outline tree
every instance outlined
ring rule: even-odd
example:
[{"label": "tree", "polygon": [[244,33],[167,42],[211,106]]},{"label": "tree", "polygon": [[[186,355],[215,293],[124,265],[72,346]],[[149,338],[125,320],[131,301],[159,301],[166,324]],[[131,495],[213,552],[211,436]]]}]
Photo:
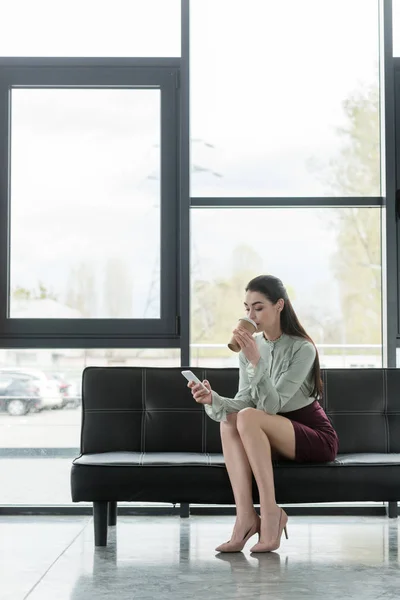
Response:
[{"label": "tree", "polygon": [[14,300],[28,300],[47,299],[51,299],[58,302],[58,297],[53,291],[49,289],[39,280],[37,289],[34,288],[30,289],[22,287],[17,285],[12,291],[12,296]]},{"label": "tree", "polygon": [[337,132],[342,139],[342,146],[337,156],[330,161],[330,175],[324,179],[334,194],[338,196],[376,196],[380,195],[381,186],[380,181],[380,128],[379,105],[379,89],[375,84],[351,94],[343,103],[343,109],[347,123],[346,127],[337,128]]},{"label": "tree", "polygon": [[192,341],[206,343],[220,343],[224,341],[237,321],[239,316],[244,313],[243,309],[244,287],[248,281],[262,271],[262,258],[250,247],[243,244],[234,248],[232,252],[226,275],[211,281],[195,278],[192,285],[192,300],[193,304],[192,317]]},{"label": "tree", "polygon": [[[192,278],[192,333],[191,337],[193,343],[227,343],[232,330],[241,315],[244,315],[244,304],[245,286],[252,278],[266,272],[264,262],[260,255],[249,246],[244,243],[235,247],[232,252],[225,275],[214,279],[203,279],[199,274],[193,273]],[[290,298],[294,300],[295,294],[291,286],[286,286]],[[219,352],[211,349],[212,356],[218,356]],[[225,348],[222,353],[226,352]]]},{"label": "tree", "polygon": [[29,300],[31,299],[34,291],[27,288],[23,288],[22,286],[16,286],[12,291],[12,298],[15,300]]},{"label": "tree", "polygon": [[[227,343],[233,328],[240,317],[245,314],[243,305],[246,285],[250,280],[261,273],[267,273],[263,259],[253,248],[245,244],[241,244],[233,248],[227,267],[226,274],[222,277],[218,277],[214,279],[203,279],[195,268],[192,277],[192,333],[191,337],[193,343]],[[285,285],[291,301],[295,299],[295,293],[291,286]],[[211,349],[212,356],[218,356],[219,352]],[[224,348],[221,353],[227,353]]]},{"label": "tree", "polygon": [[[344,325],[345,339],[346,343],[381,343],[381,294],[380,221],[377,217],[377,209],[359,208],[346,208],[330,210],[329,227],[335,226],[337,249],[332,260],[332,270],[338,283]],[[353,94],[344,101],[343,108],[347,123],[345,127],[337,129],[342,141],[342,145],[337,155],[330,161],[328,174],[323,173],[323,181],[327,184],[333,195],[346,197],[353,196],[380,196],[380,138],[379,115],[379,90],[377,86],[370,86]]]},{"label": "tree", "polygon": [[89,263],[82,262],[71,269],[68,280],[66,295],[66,303],[70,308],[78,310],[84,317],[90,318],[95,315],[96,305],[96,281],[94,269]]},{"label": "tree", "polygon": [[107,260],[105,271],[104,285],[103,289],[105,308],[106,314],[108,318],[130,318],[132,315],[132,284],[130,274],[127,267],[126,261],[122,258],[114,257]]},{"label": "tree", "polygon": [[375,210],[367,209],[350,208],[344,210],[337,216],[338,226],[337,242],[338,248],[332,261],[332,269],[338,282],[347,343],[381,343],[381,286],[380,245],[380,223]]}]

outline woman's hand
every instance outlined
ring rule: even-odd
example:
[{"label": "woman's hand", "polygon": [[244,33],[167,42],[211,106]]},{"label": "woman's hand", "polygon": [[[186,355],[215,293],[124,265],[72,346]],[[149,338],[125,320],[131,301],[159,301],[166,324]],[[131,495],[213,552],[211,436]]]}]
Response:
[{"label": "woman's hand", "polygon": [[205,380],[201,383],[206,387],[208,391],[204,390],[204,389],[201,385],[194,382],[189,382],[187,386],[191,389],[193,398],[199,403],[203,404],[207,404],[212,405],[212,391],[209,381]]},{"label": "woman's hand", "polygon": [[245,329],[238,326],[233,332],[238,343],[241,349],[246,357],[255,369],[260,359],[260,353],[256,342],[252,334]]}]

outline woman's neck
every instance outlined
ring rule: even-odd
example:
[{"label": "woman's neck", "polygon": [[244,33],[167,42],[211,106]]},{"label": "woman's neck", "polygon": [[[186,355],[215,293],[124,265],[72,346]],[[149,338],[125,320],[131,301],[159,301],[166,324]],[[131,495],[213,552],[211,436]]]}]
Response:
[{"label": "woman's neck", "polygon": [[280,326],[278,326],[268,330],[264,330],[263,334],[266,339],[270,341],[274,341],[281,337],[283,333]]}]

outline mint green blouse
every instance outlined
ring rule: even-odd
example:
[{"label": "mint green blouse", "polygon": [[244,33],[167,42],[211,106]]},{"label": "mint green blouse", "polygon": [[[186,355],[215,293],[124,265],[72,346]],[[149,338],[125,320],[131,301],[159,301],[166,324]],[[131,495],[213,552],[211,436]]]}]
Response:
[{"label": "mint green blouse", "polygon": [[271,414],[290,412],[311,404],[315,398],[310,396],[314,387],[313,368],[316,352],[314,345],[306,339],[283,334],[276,341],[268,341],[262,333],[254,335],[261,357],[255,369],[241,351],[239,355],[239,390],[233,399],[220,396],[217,392],[212,391],[212,405],[203,405],[209,417],[216,421],[226,421],[226,414],[238,412],[245,407],[253,407]]}]

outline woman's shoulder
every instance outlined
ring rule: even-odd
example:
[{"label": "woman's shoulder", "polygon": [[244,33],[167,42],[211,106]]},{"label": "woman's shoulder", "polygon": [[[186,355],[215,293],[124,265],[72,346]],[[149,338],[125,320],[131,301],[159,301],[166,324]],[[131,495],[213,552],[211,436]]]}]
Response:
[{"label": "woman's shoulder", "polygon": [[316,349],[313,343],[307,339],[297,336],[289,335],[286,337],[290,338],[290,343],[292,347],[293,354],[296,352],[306,355],[314,356],[315,358],[316,353]]}]

